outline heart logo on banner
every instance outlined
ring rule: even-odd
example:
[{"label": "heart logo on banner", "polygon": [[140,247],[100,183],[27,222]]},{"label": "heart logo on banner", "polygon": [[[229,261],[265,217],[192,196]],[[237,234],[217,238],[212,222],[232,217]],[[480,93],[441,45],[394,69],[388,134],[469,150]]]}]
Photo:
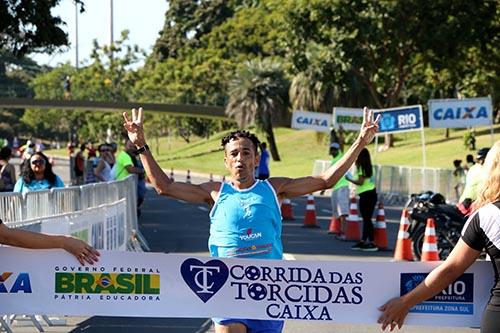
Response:
[{"label": "heart logo on banner", "polygon": [[225,263],[219,260],[211,260],[205,263],[204,263],[197,259],[193,258],[189,258],[184,261],[181,266],[181,273],[184,280],[194,293],[205,303],[219,291],[225,283],[229,275],[229,270]]}]

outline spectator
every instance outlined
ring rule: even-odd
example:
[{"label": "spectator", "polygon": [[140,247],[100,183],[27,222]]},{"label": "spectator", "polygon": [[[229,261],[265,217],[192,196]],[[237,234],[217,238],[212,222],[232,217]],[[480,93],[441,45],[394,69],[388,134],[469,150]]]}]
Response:
[{"label": "spectator", "polygon": [[45,146],[42,141],[41,139],[37,139],[35,142],[35,151],[38,152],[43,152],[45,150]]},{"label": "spectator", "polygon": [[85,160],[84,154],[86,147],[85,143],[80,145],[80,150],[75,156],[74,169],[74,173],[75,177],[73,183],[75,185],[80,185],[84,183]]},{"label": "spectator", "polygon": [[13,191],[14,185],[16,182],[16,175],[15,168],[9,161],[12,155],[12,150],[7,147],[0,148],[0,192],[8,192]]},{"label": "spectator", "polygon": [[68,156],[71,157],[72,157],[72,156],[74,152],[74,144],[72,142],[68,142],[67,146]]},{"label": "spectator", "polygon": [[66,76],[63,85],[64,91],[64,95],[65,99],[71,99],[72,95],[71,88],[71,78],[68,76]]},{"label": "spectator", "polygon": [[100,155],[97,164],[96,168],[94,170],[95,177],[100,181],[105,182],[110,181],[114,179],[114,175],[113,174],[112,169],[115,163],[115,158],[112,152],[112,147],[108,144],[102,144],[98,146],[98,150]]},{"label": "spectator", "polygon": [[120,180],[126,177],[131,174],[138,174],[136,175],[144,174],[144,169],[135,167],[136,163],[134,163],[135,158],[137,150],[135,146],[130,140],[126,139],[125,142],[125,149],[119,153],[116,159],[116,165],[114,169],[115,173],[114,174],[115,179]]},{"label": "spectator", "polygon": [[474,158],[472,154],[467,154],[466,157],[466,163],[464,167],[464,169],[467,173],[469,169],[470,170],[475,163]]},{"label": "spectator", "polygon": [[453,161],[453,162],[455,168],[453,172],[454,180],[454,187],[457,203],[463,190],[465,183],[465,171],[461,164],[462,161],[457,159]]},{"label": "spectator", "polygon": [[138,176],[137,189],[137,211],[138,217],[140,214],[140,207],[144,201],[146,188],[145,185],[145,173],[141,163],[140,166],[136,158],[137,153],[137,149],[133,143],[129,139],[125,139],[125,150],[119,153],[116,159],[114,170],[114,175],[115,179],[120,180],[126,177],[131,174],[135,174]]},{"label": "spectator", "polygon": [[338,132],[332,127],[330,131],[330,144],[334,143],[334,142],[339,144],[339,147],[340,151],[344,151],[345,138],[344,137],[344,130],[342,126],[339,123]]},{"label": "spectator", "polygon": [[6,227],[0,218],[0,244],[33,249],[45,249],[60,248],[65,250],[76,257],[82,266],[86,263],[92,264],[98,261],[98,256],[101,254],[91,246],[80,240],[70,236],[58,235],[50,235]]},{"label": "spectator", "polygon": [[22,163],[30,158],[35,151],[35,145],[31,140],[27,140],[26,144],[23,147],[21,161],[22,159]]},{"label": "spectator", "polygon": [[472,166],[467,173],[463,192],[459,199],[457,207],[464,215],[470,214],[472,210],[472,202],[476,199],[477,195],[477,189],[482,180],[484,176],[483,171],[483,164],[487,154],[490,148],[482,148],[478,150],[476,159],[477,163]]},{"label": "spectator", "polygon": [[54,174],[48,159],[42,152],[35,152],[30,159],[24,162],[21,171],[21,175],[15,184],[14,188],[14,192],[24,193],[32,191],[36,191],[54,188],[64,187],[64,184],[60,177]]},{"label": "spectator", "polygon": [[[410,309],[414,306],[434,296],[448,286],[467,270],[479,256],[484,248],[492,260],[494,279],[494,284],[490,292],[491,296],[482,316],[481,325],[481,333],[495,333],[500,332],[500,275],[500,227],[500,141],[497,141],[487,155],[484,163],[485,181],[480,185],[474,214],[467,221],[462,231],[462,236],[446,260],[432,271],[415,289],[400,297],[392,299],[378,309],[383,312],[377,321],[382,324],[382,330],[389,326],[391,331],[396,327],[401,328]],[[480,307],[479,303],[474,305]]]},{"label": "spectator", "polygon": [[263,180],[268,179],[270,175],[269,164],[270,157],[268,152],[266,148],[267,148],[267,144],[263,141],[260,145],[261,152],[260,157],[260,159],[258,167],[258,179]]},{"label": "spectator", "polygon": [[378,251],[378,249],[373,242],[374,240],[374,227],[372,222],[372,218],[375,208],[377,200],[377,194],[373,177],[373,168],[369,152],[365,147],[360,153],[355,163],[356,167],[356,172],[357,178],[346,177],[347,180],[357,185],[357,193],[359,196],[359,210],[362,217],[363,223],[362,240],[352,247],[353,250],[372,251]]},{"label": "spectator", "polygon": [[96,149],[94,147],[92,142],[89,142],[87,146],[87,149],[88,153],[87,158],[90,159],[95,158],[97,156],[96,153]]},{"label": "spectator", "polygon": [[[339,219],[341,226],[342,233],[338,235],[339,239],[345,239],[346,218],[349,212],[349,184],[345,176],[342,176],[332,189],[331,198],[332,212],[332,216]],[[343,152],[340,150],[340,146],[338,142],[334,142],[330,144],[330,154],[332,157],[331,166],[338,162],[343,156]]]}]

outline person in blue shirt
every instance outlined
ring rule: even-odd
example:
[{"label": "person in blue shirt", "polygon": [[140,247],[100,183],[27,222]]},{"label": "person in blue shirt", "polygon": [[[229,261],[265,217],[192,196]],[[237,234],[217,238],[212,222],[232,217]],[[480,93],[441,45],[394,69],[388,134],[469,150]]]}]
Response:
[{"label": "person in blue shirt", "polygon": [[[254,174],[255,168],[259,162],[258,146],[260,142],[254,134],[240,130],[232,132],[223,138],[221,143],[224,149],[224,163],[230,174],[229,182],[209,182],[198,184],[175,182],[164,172],[155,160],[146,142],[143,126],[143,109],[132,109],[132,119],[124,112],[124,126],[131,142],[135,145],[149,179],[159,194],[190,202],[205,203],[211,207],[210,220],[209,250],[212,257],[225,257],[257,259],[282,259],[283,253],[281,237],[282,221],[280,211],[280,201],[286,198],[291,198],[330,188],[343,176],[354,162],[359,153],[373,138],[378,129],[379,117],[373,120],[373,112],[365,108],[363,112],[363,123],[358,137],[350,148],[340,160],[320,175],[297,178],[275,177],[264,180],[256,180]],[[283,331],[283,320],[265,320],[222,318],[211,318],[215,323],[215,333],[255,333],[259,332],[276,333]]]},{"label": "person in blue shirt", "polygon": [[261,152],[258,167],[258,179],[263,180],[268,179],[270,175],[269,164],[270,157],[268,152],[266,148],[267,148],[267,144],[263,141],[260,145]]},{"label": "person in blue shirt", "polygon": [[47,189],[64,187],[64,184],[60,177],[53,173],[52,167],[46,155],[41,152],[35,152],[32,156],[23,163],[20,177],[15,184],[13,192],[25,193],[32,191],[38,191]]}]

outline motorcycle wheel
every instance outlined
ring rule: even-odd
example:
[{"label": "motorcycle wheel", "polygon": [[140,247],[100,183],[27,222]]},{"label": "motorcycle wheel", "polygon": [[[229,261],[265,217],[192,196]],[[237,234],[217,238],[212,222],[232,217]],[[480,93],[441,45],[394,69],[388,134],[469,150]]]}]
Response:
[{"label": "motorcycle wheel", "polygon": [[[425,228],[420,228],[414,232],[411,237],[412,241],[412,248],[415,260],[420,262],[422,253],[422,249],[425,236]],[[448,241],[444,240],[438,235],[438,247],[440,260],[445,260],[448,256],[453,248]]]},{"label": "motorcycle wheel", "polygon": [[411,237],[413,254],[416,261],[420,261],[421,259],[422,250],[425,233],[425,228],[419,228],[413,233]]}]

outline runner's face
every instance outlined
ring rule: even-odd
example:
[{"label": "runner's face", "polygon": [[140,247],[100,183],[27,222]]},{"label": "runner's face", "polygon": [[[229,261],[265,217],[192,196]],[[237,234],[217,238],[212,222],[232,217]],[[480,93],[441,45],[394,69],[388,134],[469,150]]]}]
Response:
[{"label": "runner's face", "polygon": [[232,178],[240,182],[243,182],[254,179],[254,170],[259,161],[259,156],[255,152],[255,148],[253,144],[249,139],[244,138],[240,138],[229,141],[225,148],[225,155],[224,160],[226,168],[230,171]]}]

